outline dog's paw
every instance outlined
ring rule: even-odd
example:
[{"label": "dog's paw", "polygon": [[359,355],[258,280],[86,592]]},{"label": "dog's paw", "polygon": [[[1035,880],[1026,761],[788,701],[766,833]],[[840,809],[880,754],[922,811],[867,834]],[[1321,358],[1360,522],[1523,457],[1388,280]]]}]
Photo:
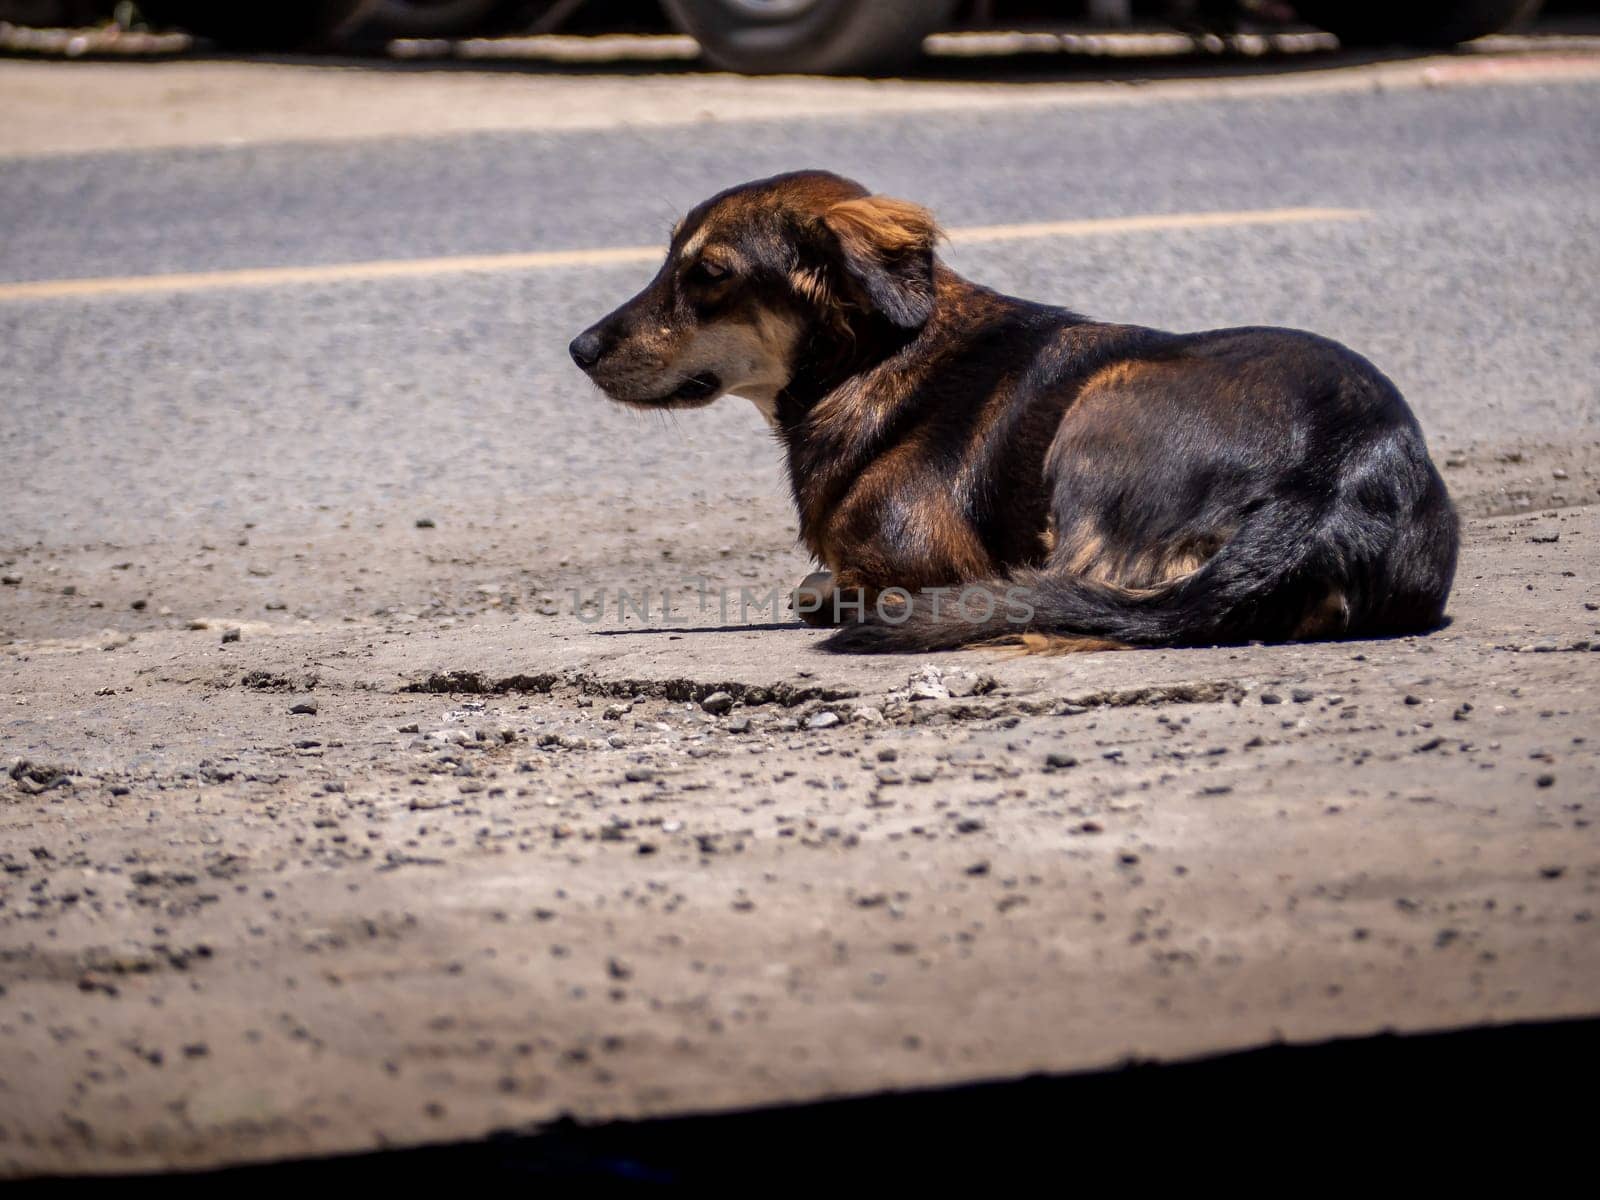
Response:
[{"label": "dog's paw", "polygon": [[834,582],[832,572],[818,571],[809,575],[796,586],[790,596],[790,608],[800,620],[809,625],[820,628],[834,626],[837,622],[833,600],[834,592]]}]

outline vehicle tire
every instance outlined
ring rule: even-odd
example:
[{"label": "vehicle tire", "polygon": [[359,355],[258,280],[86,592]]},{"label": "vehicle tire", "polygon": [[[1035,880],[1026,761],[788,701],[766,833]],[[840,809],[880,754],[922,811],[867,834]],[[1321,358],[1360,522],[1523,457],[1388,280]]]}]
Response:
[{"label": "vehicle tire", "polygon": [[439,38],[500,35],[526,31],[555,0],[377,0],[368,21],[362,28],[362,34],[393,38]]},{"label": "vehicle tire", "polygon": [[1372,3],[1367,0],[1299,0],[1295,7],[1301,19],[1335,34],[1345,46],[1376,46],[1396,44],[1436,47],[1452,45],[1506,29],[1534,17],[1544,0],[1411,0],[1407,3]]},{"label": "vehicle tire", "polygon": [[152,24],[180,28],[232,50],[298,50],[328,45],[355,28],[367,17],[374,0],[282,0],[276,3],[259,2],[215,3],[210,0],[140,0],[140,13]]},{"label": "vehicle tire", "polygon": [[698,39],[706,59],[720,68],[750,74],[779,73],[847,74],[881,72],[901,65],[917,56],[923,38],[951,17],[956,0],[771,0],[663,0],[676,27]]}]

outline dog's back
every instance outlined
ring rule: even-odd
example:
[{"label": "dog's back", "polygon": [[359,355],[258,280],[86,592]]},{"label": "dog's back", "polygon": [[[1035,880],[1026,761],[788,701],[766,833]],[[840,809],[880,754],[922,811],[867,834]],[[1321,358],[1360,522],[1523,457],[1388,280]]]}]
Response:
[{"label": "dog's back", "polygon": [[[1458,540],[1456,517],[1415,420],[1395,387],[1368,362],[1334,342],[1296,331],[1252,328],[1183,335],[1086,323],[1063,313],[1063,326],[1045,354],[1060,367],[1022,373],[1029,385],[1008,399],[1011,409],[1058,414],[1054,439],[1038,465],[1038,489],[1049,498],[1048,552],[1042,563],[1004,564],[989,620],[971,619],[990,604],[914,605],[895,619],[847,627],[830,639],[828,648],[853,651],[925,651],[993,639],[1018,641],[1037,649],[1103,648],[1107,641],[1128,645],[1184,645],[1406,633],[1437,627],[1453,580]],[[987,503],[1009,509],[1005,491],[1033,486],[1027,471],[1013,472],[986,493]],[[1025,621],[1000,598],[1021,588],[1033,609]],[[1008,347],[987,340],[970,353],[1004,355]],[[966,464],[951,456],[951,476],[962,475]]]}]

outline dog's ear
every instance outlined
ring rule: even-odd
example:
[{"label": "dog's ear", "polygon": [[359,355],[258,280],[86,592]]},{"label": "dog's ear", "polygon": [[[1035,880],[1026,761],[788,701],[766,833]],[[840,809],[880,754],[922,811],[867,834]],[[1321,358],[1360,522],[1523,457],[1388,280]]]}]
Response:
[{"label": "dog's ear", "polygon": [[904,329],[919,329],[930,317],[934,303],[933,254],[939,231],[932,214],[918,205],[892,198],[874,195],[840,202],[827,209],[821,220],[837,244],[844,270],[864,294],[870,306]]}]

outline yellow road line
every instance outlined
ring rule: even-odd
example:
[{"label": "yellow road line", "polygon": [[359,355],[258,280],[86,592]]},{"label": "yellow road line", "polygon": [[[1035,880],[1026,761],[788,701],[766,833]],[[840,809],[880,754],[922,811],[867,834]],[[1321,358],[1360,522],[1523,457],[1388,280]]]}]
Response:
[{"label": "yellow road line", "polygon": [[1104,218],[959,228],[948,231],[948,239],[955,243],[980,243],[1042,238],[1076,238],[1107,235],[1242,226],[1364,220],[1372,215],[1368,210],[1333,208],[1284,208],[1279,209],[1149,215],[1120,218]]},{"label": "yellow road line", "polygon": [[256,268],[208,272],[97,278],[83,278],[0,284],[0,301],[55,299],[184,292],[426,277],[459,273],[526,271],[566,267],[659,262],[664,248],[652,246],[360,262],[317,266]]},{"label": "yellow road line", "polygon": [[[98,278],[75,278],[0,284],[0,302],[179,293],[240,288],[253,288],[430,277],[454,274],[511,272],[629,264],[653,264],[665,253],[661,246],[634,246],[331,264]],[[1035,238],[1069,238],[1225,227],[1361,220],[1372,214],[1364,210],[1328,208],[1285,208],[1277,209],[1154,215],[956,228],[948,231],[948,239],[955,244],[1002,242]]]}]

